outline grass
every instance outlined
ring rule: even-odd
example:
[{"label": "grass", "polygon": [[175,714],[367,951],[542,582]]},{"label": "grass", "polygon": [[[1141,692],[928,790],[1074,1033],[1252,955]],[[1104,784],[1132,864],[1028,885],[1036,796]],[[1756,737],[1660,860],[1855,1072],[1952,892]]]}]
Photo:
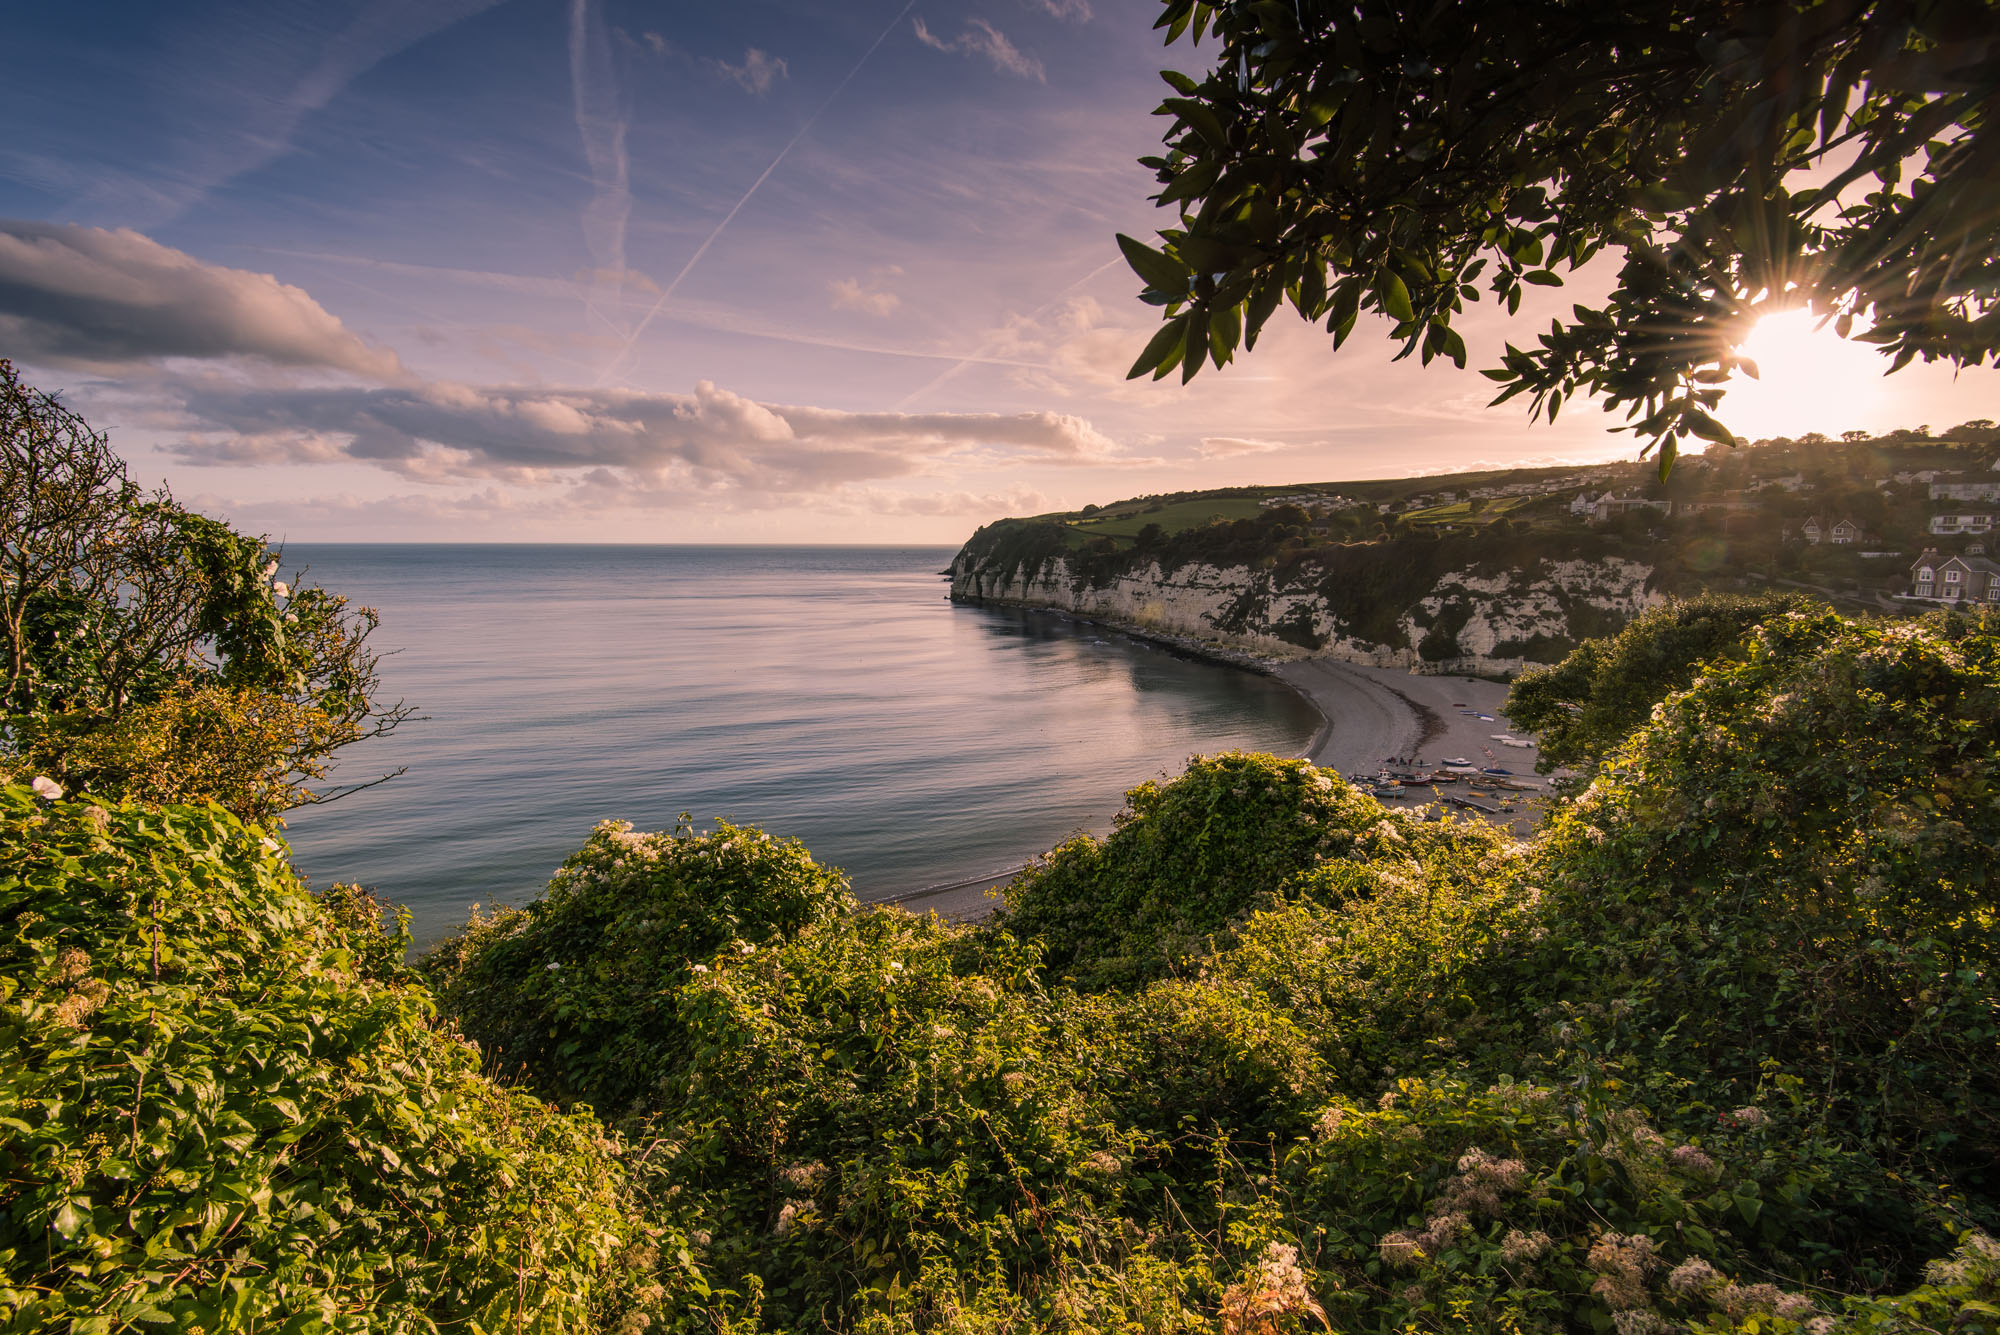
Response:
[{"label": "grass", "polygon": [[1167,535],[1202,526],[1219,519],[1228,520],[1255,518],[1264,512],[1259,500],[1247,497],[1199,499],[1170,504],[1156,511],[1141,508],[1128,511],[1109,512],[1070,522],[1070,527],[1092,537],[1132,538],[1149,523],[1157,523]]}]

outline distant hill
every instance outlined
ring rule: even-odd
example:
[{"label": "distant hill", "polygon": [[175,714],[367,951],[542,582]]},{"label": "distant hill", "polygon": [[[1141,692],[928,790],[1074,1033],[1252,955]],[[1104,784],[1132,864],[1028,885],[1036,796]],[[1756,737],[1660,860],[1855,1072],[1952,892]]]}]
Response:
[{"label": "distant hill", "polygon": [[1891,610],[1903,605],[1911,563],[1926,548],[1960,552],[1983,541],[1981,495],[2000,497],[1999,434],[1976,422],[1944,440],[1911,430],[1880,438],[1776,440],[1681,460],[1667,481],[1642,462],[1495,470],[1423,477],[1227,488],[1136,497],[1072,511],[997,521],[974,534],[950,566],[955,599],[1055,608],[1214,648],[1271,656],[1321,655],[1421,670],[1503,673],[1559,659],[1581,639],[1615,630],[1634,614],[1671,593],[1776,586],[1808,589],[1851,610]]}]

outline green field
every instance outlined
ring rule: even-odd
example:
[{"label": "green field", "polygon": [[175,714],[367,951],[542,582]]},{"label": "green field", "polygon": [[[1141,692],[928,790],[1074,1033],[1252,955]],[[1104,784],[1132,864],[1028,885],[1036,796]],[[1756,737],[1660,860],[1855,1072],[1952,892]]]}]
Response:
[{"label": "green field", "polygon": [[1085,518],[1066,521],[1074,530],[1093,537],[1132,538],[1149,523],[1157,523],[1167,535],[1216,521],[1255,518],[1264,512],[1258,500],[1249,496],[1190,500],[1167,505],[1158,510],[1118,508]]},{"label": "green field", "polygon": [[1489,523],[1539,498],[1531,496],[1514,496],[1441,505],[1407,513],[1404,517],[1406,522],[1414,524],[1466,523],[1473,524]]}]

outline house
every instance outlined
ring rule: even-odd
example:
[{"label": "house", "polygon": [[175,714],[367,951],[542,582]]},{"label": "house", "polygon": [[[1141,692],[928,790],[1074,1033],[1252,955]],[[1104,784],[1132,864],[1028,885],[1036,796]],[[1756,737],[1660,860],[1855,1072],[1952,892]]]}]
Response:
[{"label": "house", "polygon": [[1811,517],[1806,520],[1800,531],[1803,538],[1807,543],[1816,545],[1822,542],[1825,536],[1825,525],[1819,517]]},{"label": "house", "polygon": [[1983,501],[2000,501],[2000,481],[1954,481],[1950,482],[1932,482],[1929,486],[1929,497],[1933,500],[1941,499]]},{"label": "house", "polygon": [[1995,517],[1991,512],[1960,513],[1943,513],[1933,516],[1929,524],[1929,532],[1934,535],[1952,535],[1968,533],[1985,533],[1993,530]]},{"label": "house", "polygon": [[1986,602],[2000,604],[2000,566],[1983,555],[1968,554],[1944,559],[1936,549],[1926,549],[1912,567],[1911,597],[1942,602]]},{"label": "house", "polygon": [[1620,497],[1609,491],[1590,503],[1587,510],[1580,510],[1575,502],[1571,507],[1573,513],[1587,513],[1593,522],[1604,523],[1631,510],[1644,509],[1654,510],[1664,514],[1671,513],[1672,503],[1668,501],[1634,497]]},{"label": "house", "polygon": [[1861,527],[1846,518],[1833,525],[1830,531],[1829,542],[1833,545],[1851,545],[1860,541],[1864,535]]}]

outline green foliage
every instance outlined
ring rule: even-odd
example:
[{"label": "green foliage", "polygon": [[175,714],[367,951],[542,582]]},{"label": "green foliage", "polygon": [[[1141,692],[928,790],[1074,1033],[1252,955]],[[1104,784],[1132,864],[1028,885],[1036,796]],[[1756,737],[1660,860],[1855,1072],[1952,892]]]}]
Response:
[{"label": "green foliage", "polygon": [[538,1086],[564,1102],[582,1100],[615,1117],[646,1097],[675,1061],[683,1039],[670,988],[711,965],[717,952],[752,951],[854,907],[843,874],[815,863],[800,843],[721,823],[709,834],[697,834],[685,822],[672,833],[636,834],[626,822],[606,822],[560,867],[546,894],[525,908],[473,917],[465,933],[429,955],[424,966],[466,1033],[480,1043],[493,1070],[510,1074],[524,1069]]},{"label": "green foliage", "polygon": [[21,383],[10,364],[0,358],[0,543],[8,555],[0,574],[0,651],[7,676],[0,694],[8,756],[0,759],[0,773],[53,775],[67,785],[160,803],[218,800],[247,818],[262,819],[316,797],[306,785],[324,776],[333,751],[392,729],[408,711],[377,703],[376,657],[365,647],[376,617],[319,588],[289,589],[266,543],[180,507],[166,492],[144,493],[132,481],[104,438],[53,398]]},{"label": "green foliage", "polygon": [[[606,823],[529,908],[480,917],[412,971],[403,926],[351,887],[307,895],[274,840],[220,809],[48,802],[10,786],[0,805],[0,1325],[9,1330],[315,1330],[1036,1331],[1409,1332],[1808,1335],[1992,1335],[2000,1298],[2000,1122],[2000,1010],[1992,850],[2000,844],[2000,635],[1981,617],[1882,625],[1787,610],[1751,630],[1735,654],[1686,651],[1742,609],[1721,607],[1638,638],[1675,652],[1609,647],[1664,679],[1700,661],[1603,760],[1595,783],[1524,845],[1493,828],[1395,814],[1303,761],[1225,754],[1133,791],[1113,835],[1064,844],[1021,880],[999,919],[969,926],[854,906],[841,877],[793,843],[735,826],[644,834]],[[629,1140],[481,1075],[480,1065],[614,1114]]]},{"label": "green foliage", "polygon": [[1814,606],[1804,595],[1775,593],[1746,597],[1710,593],[1671,600],[1640,615],[1613,637],[1585,641],[1557,665],[1525,672],[1513,684],[1504,711],[1515,726],[1538,735],[1539,768],[1544,774],[1561,767],[1591,774],[1605,756],[1647,721],[1655,705],[1691,683],[1704,663],[1737,653],[1747,632],[1767,619]]},{"label": "green foliage", "polygon": [[999,922],[1018,935],[1042,940],[1050,970],[1073,974],[1086,987],[1126,986],[1174,972],[1203,949],[1204,941],[1326,859],[1404,843],[1419,827],[1307,762],[1236,752],[1192,759],[1184,775],[1170,783],[1148,782],[1130,791],[1113,834],[1104,839],[1082,834],[1049,852],[1010,886]]},{"label": "green foliage", "polygon": [[1994,851],[2000,836],[2000,640],[1988,632],[1949,641],[1920,625],[1849,623],[1831,614],[1791,614],[1767,622],[1750,636],[1743,661],[1718,663],[1605,762],[1599,781],[1553,818],[1537,852],[1549,891],[1568,924],[1561,976],[1621,1002],[1605,1041],[1654,1055],[1688,1076],[1749,1086],[1771,1060],[1804,1083],[1829,1134],[1890,1159],[1904,1159],[1990,1201],[1999,1196],[2000,984],[1991,967],[2000,954]]},{"label": "green foliage", "polygon": [[1467,364],[1458,317],[1486,294],[1516,313],[1529,286],[1550,287],[1606,249],[1625,257],[1609,300],[1558,318],[1533,349],[1510,348],[1491,377],[1551,418],[1578,393],[1624,407],[1666,471],[1681,440],[1731,441],[1714,416],[1749,321],[1768,310],[1804,304],[1893,357],[1892,370],[1918,357],[1977,367],[2000,351],[1989,270],[2000,254],[1987,220],[2000,211],[1990,107],[1999,86],[1988,5],[1914,0],[1714,7],[1673,0],[1605,8],[1512,0],[1422,4],[1377,0],[1350,6],[1163,0],[1166,41],[1214,34],[1210,68],[1198,77],[1167,71],[1165,155],[1145,159],[1179,218],[1156,249],[1121,235],[1118,244],[1165,321],[1132,368],[1134,376],[1228,364],[1285,300],[1343,343],[1365,310],[1385,317],[1402,352]]},{"label": "green foliage", "polygon": [[0,791],[0,1320],[8,1331],[301,1331],[574,1330],[613,1319],[637,1297],[659,1297],[632,1248],[649,1244],[647,1230],[627,1216],[620,1168],[593,1124],[481,1079],[471,1049],[433,1027],[428,995],[402,963],[408,935],[361,892],[338,888],[315,900],[285,865],[283,846],[217,808],[47,803],[12,785]]}]

